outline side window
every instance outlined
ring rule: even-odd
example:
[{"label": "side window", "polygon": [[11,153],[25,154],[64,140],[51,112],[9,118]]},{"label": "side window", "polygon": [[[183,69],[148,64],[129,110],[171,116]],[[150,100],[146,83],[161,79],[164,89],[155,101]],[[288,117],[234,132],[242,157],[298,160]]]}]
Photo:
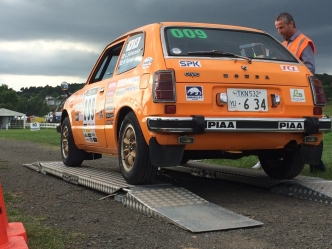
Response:
[{"label": "side window", "polygon": [[117,74],[120,74],[134,68],[141,62],[144,50],[144,33],[140,33],[130,37],[127,42],[124,49],[122,54],[121,57],[117,71]]},{"label": "side window", "polygon": [[113,77],[113,76],[115,69],[119,56],[120,53],[125,42],[121,42],[123,43],[118,44],[113,47],[109,48],[104,55],[104,57],[101,62],[100,62],[96,71],[95,75],[94,75],[91,83],[94,83],[103,80]]}]

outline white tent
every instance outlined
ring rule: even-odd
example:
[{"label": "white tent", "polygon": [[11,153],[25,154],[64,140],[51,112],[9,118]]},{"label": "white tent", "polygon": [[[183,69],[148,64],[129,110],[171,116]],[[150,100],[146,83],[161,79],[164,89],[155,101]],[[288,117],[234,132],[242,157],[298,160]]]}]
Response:
[{"label": "white tent", "polygon": [[[0,128],[4,128],[8,127],[10,120],[14,118],[14,117],[18,117],[25,116],[25,114],[3,108],[0,108]],[[24,128],[25,126],[25,119],[24,121]]]}]

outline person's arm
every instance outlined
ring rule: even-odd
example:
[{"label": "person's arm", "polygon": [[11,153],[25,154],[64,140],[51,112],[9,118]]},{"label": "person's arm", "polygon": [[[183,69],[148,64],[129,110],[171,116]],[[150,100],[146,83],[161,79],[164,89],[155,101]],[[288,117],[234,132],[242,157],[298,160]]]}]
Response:
[{"label": "person's arm", "polygon": [[308,44],[306,48],[303,51],[301,55],[300,59],[307,67],[311,72],[313,75],[315,72],[315,65],[314,54],[311,46]]}]

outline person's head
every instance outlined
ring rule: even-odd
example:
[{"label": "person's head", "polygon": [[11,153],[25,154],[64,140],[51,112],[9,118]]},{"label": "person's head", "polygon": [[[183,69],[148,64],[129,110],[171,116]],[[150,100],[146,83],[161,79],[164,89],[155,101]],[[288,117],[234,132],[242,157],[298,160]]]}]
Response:
[{"label": "person's head", "polygon": [[284,40],[288,41],[296,32],[297,31],[294,19],[293,18],[289,13],[280,13],[275,20],[275,26],[278,32],[283,38]]}]

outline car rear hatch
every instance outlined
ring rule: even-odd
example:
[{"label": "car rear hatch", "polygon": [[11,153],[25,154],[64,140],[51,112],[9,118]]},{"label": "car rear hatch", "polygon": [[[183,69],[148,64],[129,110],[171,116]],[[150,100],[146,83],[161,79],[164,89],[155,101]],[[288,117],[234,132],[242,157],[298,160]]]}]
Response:
[{"label": "car rear hatch", "polygon": [[286,63],[274,61],[270,62],[255,60],[250,63],[245,59],[226,59],[206,58],[172,59],[165,59],[166,67],[174,71],[176,91],[177,115],[200,115],[214,117],[220,116],[247,117],[298,117],[309,116],[313,114],[313,99],[308,78],[308,71],[305,66],[299,63]]},{"label": "car rear hatch", "polygon": [[299,63],[267,62],[265,61],[254,61],[249,64],[247,60],[241,59],[225,59],[187,58],[182,59],[166,59],[165,61],[167,69],[172,69],[175,71],[176,83],[200,83],[204,84],[211,83],[218,85],[219,84],[234,84],[263,85],[287,86],[308,87],[308,81],[306,77],[307,69]]}]

